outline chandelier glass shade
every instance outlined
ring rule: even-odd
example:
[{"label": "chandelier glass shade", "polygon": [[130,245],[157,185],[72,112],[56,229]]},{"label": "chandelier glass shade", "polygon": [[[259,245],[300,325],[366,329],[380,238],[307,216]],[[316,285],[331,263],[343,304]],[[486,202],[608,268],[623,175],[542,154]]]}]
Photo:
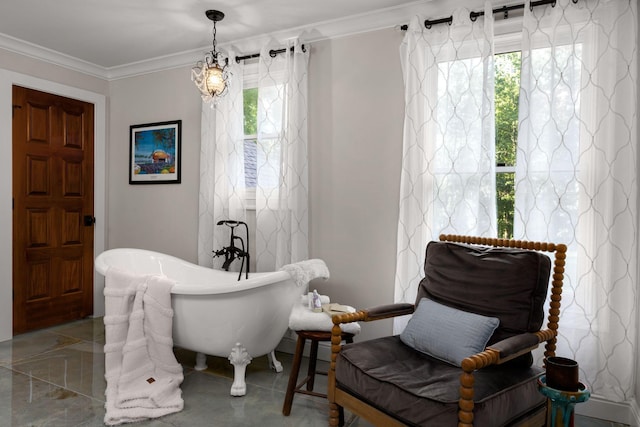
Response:
[{"label": "chandelier glass shade", "polygon": [[216,22],[221,20],[225,17],[223,13],[215,10],[209,10],[205,13],[209,19],[213,21],[213,47],[212,51],[208,52],[202,60],[198,61],[196,65],[192,69],[192,79],[201,93],[202,98],[204,102],[211,102],[226,94],[228,84],[229,74],[227,68],[227,59],[221,59],[221,55],[216,48]]}]

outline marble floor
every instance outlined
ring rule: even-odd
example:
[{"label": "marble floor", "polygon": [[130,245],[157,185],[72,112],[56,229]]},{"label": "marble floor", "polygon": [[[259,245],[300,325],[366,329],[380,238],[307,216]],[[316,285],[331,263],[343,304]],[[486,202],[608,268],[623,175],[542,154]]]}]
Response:
[{"label": "marble floor", "polygon": [[[105,380],[104,375],[104,330],[101,318],[88,319],[18,336],[11,340],[0,344],[0,427],[28,426],[33,427],[86,427],[103,425]],[[225,426],[296,427],[327,426],[327,400],[299,394],[295,395],[291,416],[285,417],[281,413],[292,356],[283,352],[276,355],[285,368],[282,373],[276,373],[269,369],[266,356],[254,359],[247,369],[247,396],[234,398],[229,395],[234,370],[226,358],[208,357],[209,368],[204,371],[194,371],[195,353],[176,348],[176,356],[184,368],[183,396],[185,404],[183,411],[154,420],[132,424],[140,427]],[[575,426],[580,427],[621,427],[611,422],[577,416]],[[346,413],[346,427],[372,427],[368,423]],[[317,390],[326,389],[326,382],[321,378],[315,382]]]}]

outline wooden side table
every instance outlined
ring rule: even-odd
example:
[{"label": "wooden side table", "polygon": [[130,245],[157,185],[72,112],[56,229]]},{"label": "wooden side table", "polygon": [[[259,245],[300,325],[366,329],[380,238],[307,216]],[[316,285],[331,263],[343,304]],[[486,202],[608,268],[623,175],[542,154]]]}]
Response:
[{"label": "wooden side table", "polygon": [[[326,394],[324,394],[313,391],[315,375],[317,374],[326,375],[326,372],[317,372],[316,367],[318,348],[318,342],[331,341],[331,332],[325,331],[315,331],[301,330],[295,331],[298,336],[297,343],[290,374],[282,412],[286,416],[290,415],[294,393],[298,393],[310,395],[318,397],[327,398]],[[297,380],[301,364],[306,339],[311,340],[311,345],[307,375],[298,385]],[[342,339],[348,343],[352,343],[354,334],[348,333],[342,333]],[[306,384],[306,390],[301,388]]]},{"label": "wooden side table", "polygon": [[547,426],[552,427],[574,427],[574,410],[577,403],[583,402],[588,400],[590,396],[590,392],[584,384],[580,383],[578,392],[572,392],[559,390],[546,386],[546,376],[542,375],[538,380],[539,391],[548,398],[547,422]]}]

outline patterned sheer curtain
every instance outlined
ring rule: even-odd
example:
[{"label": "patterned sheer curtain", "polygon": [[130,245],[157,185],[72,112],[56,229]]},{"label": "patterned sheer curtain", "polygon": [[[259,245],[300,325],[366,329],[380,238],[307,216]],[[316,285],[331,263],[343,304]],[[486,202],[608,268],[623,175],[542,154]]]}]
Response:
[{"label": "patterned sheer curtain", "polygon": [[[198,236],[198,265],[213,267],[212,251],[228,245],[228,231],[216,225],[218,221],[229,219],[246,221],[245,192],[243,113],[243,64],[230,59],[230,76],[227,94],[213,103],[202,103],[201,124],[200,175]],[[229,52],[229,59],[237,55],[233,52]]]},{"label": "patterned sheer curtain", "polygon": [[307,143],[307,82],[309,53],[298,40],[292,40],[287,47],[287,53],[270,56],[271,49],[282,49],[281,45],[269,43],[260,52],[258,92],[258,109],[256,213],[257,271],[272,271],[286,264],[308,259],[308,166]]},{"label": "patterned sheer curtain", "polygon": [[[417,17],[411,21],[400,49],[405,89],[405,116],[403,134],[403,150],[395,286],[395,302],[414,302],[418,284],[423,275],[424,252],[428,241],[436,239],[440,233],[480,235],[491,236],[496,234],[494,95],[493,58],[493,16],[489,2],[485,6],[485,15],[473,22],[469,19],[470,10],[463,8],[454,11],[452,25],[440,24],[427,29]],[[394,333],[400,333],[404,328],[408,318],[394,320]]]},{"label": "patterned sheer curtain", "polygon": [[568,245],[557,354],[577,360],[580,366],[580,377],[594,394],[613,401],[622,402],[633,396],[636,353],[637,289],[637,111],[636,107],[637,49],[637,0],[579,0],[576,5],[570,0],[559,0],[555,6],[529,8],[527,1],[524,14],[518,146],[516,170],[515,238],[563,243]]}]

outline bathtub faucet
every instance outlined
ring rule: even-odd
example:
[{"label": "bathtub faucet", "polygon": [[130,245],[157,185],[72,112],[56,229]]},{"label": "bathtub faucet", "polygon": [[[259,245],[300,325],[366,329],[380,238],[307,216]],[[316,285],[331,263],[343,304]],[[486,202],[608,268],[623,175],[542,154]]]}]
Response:
[{"label": "bathtub faucet", "polygon": [[[234,260],[239,259],[242,261],[238,278],[240,281],[243,269],[245,269],[245,276],[248,280],[249,268],[250,270],[249,263],[250,258],[249,251],[249,240],[248,227],[245,222],[232,220],[222,220],[217,223],[217,225],[227,225],[231,229],[229,246],[223,248],[219,250],[213,250],[213,258],[220,256],[225,258],[222,267],[226,271],[228,271],[231,264]],[[235,228],[240,225],[243,225],[245,229],[247,243],[245,249],[245,243],[242,238],[234,234]],[[236,241],[240,241],[240,248],[235,245]]]}]

